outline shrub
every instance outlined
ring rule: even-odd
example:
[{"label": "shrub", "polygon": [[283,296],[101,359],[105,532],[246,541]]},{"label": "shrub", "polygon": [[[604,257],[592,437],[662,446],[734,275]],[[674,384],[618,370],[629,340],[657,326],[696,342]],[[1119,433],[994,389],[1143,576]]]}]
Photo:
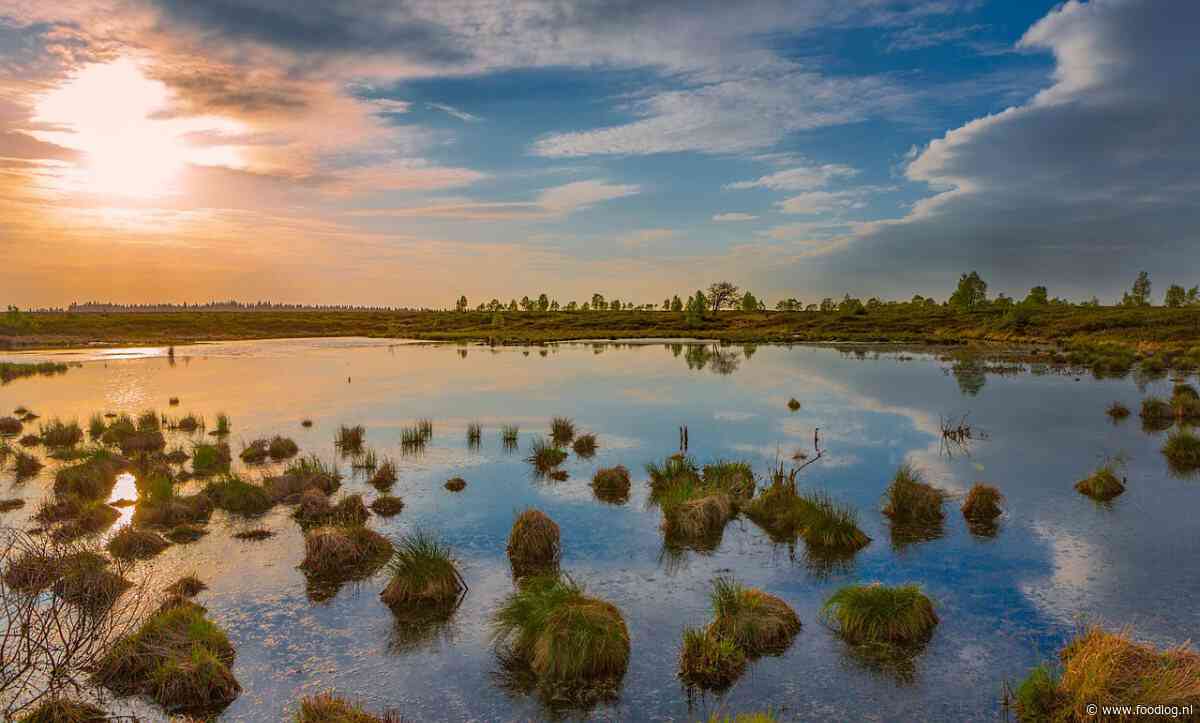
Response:
[{"label": "shrub", "polygon": [[387,566],[390,578],[389,583],[381,593],[382,601],[393,609],[415,606],[442,606],[453,605],[466,589],[466,585],[448,548],[431,533],[419,530],[400,539],[395,545],[395,549]]},{"label": "shrub", "polygon": [[1124,480],[1117,476],[1114,464],[1109,463],[1100,467],[1090,476],[1076,483],[1075,488],[1079,492],[1099,501],[1108,501],[1118,496],[1124,492],[1125,488]]},{"label": "shrub", "polygon": [[597,435],[588,433],[579,436],[574,440],[573,449],[578,456],[582,458],[589,458],[595,455],[597,448]]},{"label": "shrub", "polygon": [[878,643],[897,645],[917,645],[927,641],[938,623],[938,618],[928,597],[923,594],[917,585],[884,586],[877,583],[868,585],[851,585],[840,588],[827,600],[822,609],[822,617],[847,641],[855,644]]},{"label": "shrub", "polygon": [[571,419],[563,417],[554,417],[551,422],[551,438],[555,446],[561,446],[571,443],[575,436],[575,430],[574,423]]},{"label": "shrub", "polygon": [[506,550],[515,576],[520,577],[535,573],[547,574],[557,568],[560,557],[560,533],[558,525],[541,511],[533,509],[525,509],[517,518],[510,532]]},{"label": "shrub", "polygon": [[242,688],[230,670],[235,653],[224,631],[206,618],[202,607],[189,602],[179,602],[165,606],[148,618],[136,632],[118,641],[99,662],[95,673],[96,681],[120,695],[143,694],[153,699],[168,711],[212,715],[220,712],[240,694]]},{"label": "shrub", "polygon": [[727,688],[739,677],[746,667],[747,660],[745,652],[733,641],[715,634],[706,629],[685,628],[679,658],[679,676],[685,683],[707,689],[720,690]]},{"label": "shrub", "polygon": [[1200,437],[1189,430],[1181,429],[1172,432],[1162,450],[1167,459],[1173,471],[1184,473],[1200,469]]},{"label": "shrub", "polygon": [[504,603],[493,618],[493,636],[497,643],[508,645],[511,653],[528,664],[533,673],[543,685],[568,684],[589,686],[622,678],[627,667],[630,649],[628,632],[619,610],[608,602],[586,596],[583,589],[566,576],[544,576],[527,579]]},{"label": "shrub", "polygon": [[629,470],[623,466],[619,466],[599,469],[595,474],[591,483],[595,496],[602,501],[612,504],[623,504],[628,500],[631,486]]},{"label": "shrub", "polygon": [[904,524],[936,524],[943,520],[944,514],[942,507],[944,493],[925,483],[920,472],[906,462],[898,470],[885,495],[886,502],[882,512],[894,522]]},{"label": "shrub", "polygon": [[779,598],[757,589],[745,587],[731,578],[718,576],[713,582],[713,588],[710,599],[714,617],[708,632],[730,640],[741,648],[749,657],[780,653],[786,649],[801,628],[801,621],[792,608]]}]

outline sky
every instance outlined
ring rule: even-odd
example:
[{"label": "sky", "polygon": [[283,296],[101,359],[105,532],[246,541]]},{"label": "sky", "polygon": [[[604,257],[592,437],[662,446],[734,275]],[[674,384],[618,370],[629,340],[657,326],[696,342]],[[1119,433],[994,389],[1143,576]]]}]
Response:
[{"label": "sky", "polygon": [[976,268],[996,293],[1019,297],[1039,283],[1054,296],[1112,301],[1146,269],[1159,296],[1169,283],[1200,284],[1200,52],[1195,52],[1200,4],[1191,0],[925,0],[576,0],[329,0],[319,3],[267,0],[0,0],[0,303],[39,308],[92,300],[131,303],[225,299],[440,307],[545,293],[562,301],[604,296],[652,304],[726,278],[772,303],[781,298],[948,296],[961,273]]}]

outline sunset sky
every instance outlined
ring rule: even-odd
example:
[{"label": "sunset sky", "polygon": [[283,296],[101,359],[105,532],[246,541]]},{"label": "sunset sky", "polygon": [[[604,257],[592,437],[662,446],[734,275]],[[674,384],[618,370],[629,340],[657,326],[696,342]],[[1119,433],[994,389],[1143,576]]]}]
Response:
[{"label": "sunset sky", "polygon": [[948,295],[961,271],[977,268],[996,291],[1019,295],[1038,282],[1058,296],[1112,298],[1145,268],[1159,296],[1168,283],[1200,284],[1200,3],[1189,0],[1092,0],[1086,3],[962,0],[659,1],[251,0],[0,0],[0,304],[43,306],[90,300],[130,302],[226,299],[429,306],[547,293],[563,301],[601,294],[643,304],[727,278],[772,301],[782,297]]}]

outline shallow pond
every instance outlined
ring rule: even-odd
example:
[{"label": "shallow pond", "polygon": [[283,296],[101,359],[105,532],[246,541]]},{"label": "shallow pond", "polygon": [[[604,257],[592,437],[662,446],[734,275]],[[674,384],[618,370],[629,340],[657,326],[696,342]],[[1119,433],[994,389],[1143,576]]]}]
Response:
[{"label": "shallow pond", "polygon": [[[221,719],[273,721],[288,717],[301,695],[333,689],[377,711],[391,707],[416,720],[528,720],[550,714],[540,701],[500,686],[488,632],[488,618],[513,587],[504,545],[515,514],[529,505],[547,512],[562,528],[563,568],[592,593],[619,606],[629,627],[633,653],[618,700],[575,715],[617,720],[698,720],[711,713],[770,708],[786,719],[993,720],[1001,716],[1002,685],[1055,654],[1082,618],[1131,628],[1138,637],[1162,644],[1184,641],[1199,631],[1200,481],[1173,476],[1159,451],[1166,434],[1143,431],[1136,416],[1114,425],[1104,411],[1116,399],[1135,409],[1145,393],[1169,394],[1169,380],[1113,379],[1008,369],[1001,375],[923,354],[808,347],[574,343],[532,348],[411,344],[345,339],[223,343],[179,348],[171,361],[162,349],[66,352],[34,356],[83,362],[64,375],[20,379],[0,387],[0,412],[23,405],[43,416],[86,421],[93,412],[197,412],[211,421],[222,411],[233,420],[232,444],[278,433],[294,438],[303,451],[334,460],[333,434],[339,424],[363,424],[370,447],[397,460],[404,510],[393,518],[372,517],[371,527],[392,536],[418,528],[436,530],[453,548],[470,589],[449,625],[419,636],[398,628],[378,596],[383,576],[343,587],[331,600],[312,601],[302,571],[303,535],[282,506],[250,524],[216,512],[203,539],[171,548],[142,567],[163,584],[194,570],[210,587],[198,598],[229,633],[238,655],[233,669],[245,690]],[[873,540],[847,567],[830,570],[807,564],[803,551],[777,545],[749,520],[734,519],[714,553],[664,554],[659,511],[648,506],[645,466],[678,450],[680,425],[688,425],[690,451],[699,461],[746,458],[763,477],[778,458],[810,450],[815,427],[827,452],[799,480],[858,508],[860,526]],[[788,600],[805,625],[785,655],[760,659],[724,696],[689,694],[675,679],[681,628],[707,623],[709,581],[726,573]],[[843,583],[875,581],[920,583],[935,601],[941,624],[910,670],[882,670],[857,660],[817,617],[822,602]],[[906,459],[924,469],[928,480],[951,495],[942,537],[912,544],[893,543],[879,500],[894,471]],[[589,461],[569,456],[566,481],[536,479],[524,458],[531,443],[560,414],[599,438],[599,452]],[[998,486],[1008,500],[996,535],[973,536],[958,512],[962,494],[977,480]],[[1128,491],[1108,505],[1097,504],[1072,488],[1108,455],[1127,456]],[[2,472],[0,496],[28,499],[25,509],[0,515],[0,525],[22,524],[49,490],[56,462],[20,484]],[[634,471],[634,494],[623,506],[598,502],[588,484],[596,469],[619,463]],[[964,415],[988,437],[963,448],[944,448],[939,422]],[[434,435],[422,454],[401,454],[400,429],[423,417],[433,420]],[[345,492],[377,493],[343,461]],[[260,543],[236,540],[232,533],[262,525],[278,534]],[[498,431],[503,424],[520,425],[519,451],[505,450]],[[470,422],[484,426],[478,450],[466,444]],[[112,706],[155,716],[154,708],[125,701]],[[454,475],[469,483],[460,494],[442,487]]]}]

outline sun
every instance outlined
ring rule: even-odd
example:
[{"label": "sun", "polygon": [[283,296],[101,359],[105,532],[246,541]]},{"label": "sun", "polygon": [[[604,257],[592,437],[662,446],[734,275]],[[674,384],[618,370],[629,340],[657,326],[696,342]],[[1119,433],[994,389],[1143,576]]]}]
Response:
[{"label": "sun", "polygon": [[173,118],[166,115],[172,95],[164,83],[147,77],[134,60],[122,59],[110,63],[85,66],[67,82],[37,99],[33,119],[38,129],[33,132],[39,139],[79,151],[82,155],[78,168],[65,170],[60,178],[62,189],[96,194],[152,198],[178,193],[180,177],[189,165],[237,165],[236,150],[230,147],[198,147],[188,142],[187,135],[201,131],[236,131],[241,125],[232,120],[215,118]]}]

